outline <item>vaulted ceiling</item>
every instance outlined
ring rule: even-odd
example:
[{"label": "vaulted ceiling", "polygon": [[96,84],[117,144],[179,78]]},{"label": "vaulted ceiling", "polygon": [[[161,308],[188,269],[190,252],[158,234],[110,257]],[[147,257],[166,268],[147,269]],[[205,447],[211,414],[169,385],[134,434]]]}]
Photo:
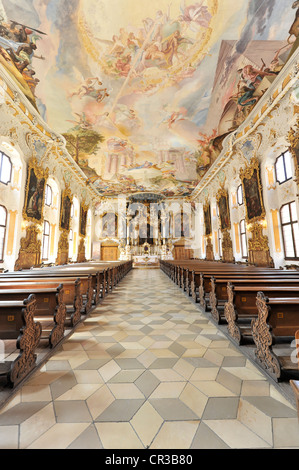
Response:
[{"label": "vaulted ceiling", "polygon": [[[64,135],[68,151],[82,169],[101,195],[109,196],[127,193],[153,192],[167,196],[188,196],[220,153],[223,138],[242,122],[268,86],[272,83],[290,53],[288,38],[297,5],[287,0],[193,0],[0,0],[2,23],[0,30],[0,62],[18,82],[21,88],[53,131]],[[36,49],[25,50],[28,44],[36,44]]]}]

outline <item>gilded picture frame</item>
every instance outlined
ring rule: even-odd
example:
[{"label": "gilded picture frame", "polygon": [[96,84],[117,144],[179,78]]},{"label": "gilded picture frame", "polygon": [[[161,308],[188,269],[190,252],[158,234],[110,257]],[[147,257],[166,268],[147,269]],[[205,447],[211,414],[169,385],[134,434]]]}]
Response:
[{"label": "gilded picture frame", "polygon": [[220,223],[221,231],[228,230],[231,228],[230,212],[229,207],[228,193],[227,192],[224,188],[221,188],[218,192],[216,198],[217,203],[218,207]]},{"label": "gilded picture frame", "polygon": [[261,181],[260,180],[260,171],[259,162],[257,158],[253,158],[250,163],[250,165],[245,168],[240,170],[240,177],[242,184],[245,205],[246,215],[246,219],[247,223],[253,223],[261,220],[265,218],[265,210],[263,202]]},{"label": "gilded picture frame", "polygon": [[81,203],[80,210],[80,211],[79,232],[82,237],[85,237],[86,235],[87,223],[87,218],[88,206],[85,205],[85,203]]},{"label": "gilded picture frame", "polygon": [[38,163],[36,158],[29,159],[27,170],[27,179],[25,191],[25,196],[24,205],[22,213],[24,219],[28,221],[40,224],[44,222],[44,218],[43,214],[44,208],[45,187],[48,176],[48,169],[44,170]]},{"label": "gilded picture frame", "polygon": [[205,230],[205,234],[206,236],[210,236],[212,233],[211,213],[211,211],[210,204],[208,203],[207,202],[204,206],[204,218]]},{"label": "gilded picture frame", "polygon": [[73,200],[73,198],[71,192],[69,188],[65,188],[62,193],[61,198],[60,219],[60,229],[64,231],[69,232],[70,228],[71,208]]}]

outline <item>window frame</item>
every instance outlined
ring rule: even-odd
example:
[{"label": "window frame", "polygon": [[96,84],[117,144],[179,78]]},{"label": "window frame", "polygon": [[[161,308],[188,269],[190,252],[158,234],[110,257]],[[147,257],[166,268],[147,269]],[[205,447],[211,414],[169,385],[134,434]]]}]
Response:
[{"label": "window frame", "polygon": [[0,244],[0,262],[3,263],[4,261],[4,253],[6,238],[7,224],[8,216],[8,212],[5,206],[4,205],[0,205],[4,210],[6,215],[5,220],[5,225],[0,225],[0,227],[4,227],[3,246],[2,244],[2,248]]},{"label": "window frame", "polygon": [[[240,237],[241,251],[242,259],[248,259],[248,244],[246,228],[246,224],[245,219],[241,219],[239,223]],[[243,239],[242,235],[245,235],[246,244],[245,249],[246,247],[246,256],[244,256],[244,250]],[[242,222],[244,222],[244,231],[242,231]]]},{"label": "window frame", "polygon": [[[239,206],[243,205],[244,203],[244,201],[243,188],[241,183],[237,188],[236,195],[237,193],[237,202]],[[239,188],[242,196],[242,202],[239,202]]]},{"label": "window frame", "polygon": [[[51,207],[52,206],[53,198],[53,191],[50,185],[46,184],[45,189],[45,204],[47,207]],[[50,194],[50,203],[48,204],[47,200],[49,192]]]},{"label": "window frame", "polygon": [[223,257],[222,242],[222,232],[220,228],[218,228],[218,241],[219,253],[219,257],[221,258]]},{"label": "window frame", "polygon": [[[293,225],[297,223],[299,227],[298,216],[298,214],[296,205],[296,201],[295,200],[284,204],[281,206],[279,212],[280,216],[281,230],[283,243],[284,251],[284,258],[286,261],[289,260],[299,260],[299,253],[297,253],[294,231]],[[292,235],[293,247],[294,253],[298,256],[292,257],[287,257],[286,254],[286,249],[285,244],[286,246],[285,240],[283,227],[289,225],[291,225],[291,231]],[[285,206],[289,206],[289,208],[290,222],[286,223],[282,223],[281,211]],[[297,216],[297,220],[295,221],[292,220],[292,216],[291,205],[293,203],[295,203],[296,210]]]},{"label": "window frame", "polygon": [[[8,155],[7,156],[4,152],[0,151],[0,183],[5,185],[7,186],[10,182],[11,184],[12,172],[13,167],[11,159]],[[3,181],[2,180],[2,171],[3,161],[3,157],[6,157],[8,160],[10,164],[10,173],[9,178],[7,182]]]},{"label": "window frame", "polygon": [[[42,260],[47,260],[49,259],[49,255],[50,237],[50,225],[49,221],[45,220],[44,219],[43,230],[43,235],[42,252]],[[48,239],[47,250],[46,257],[44,257],[44,249],[46,236]],[[48,224],[49,232],[48,234],[44,232],[46,231],[45,230],[46,224]]]},{"label": "window frame", "polygon": [[[275,176],[276,182],[280,185],[284,183],[293,179],[293,174],[288,178],[286,177],[287,175],[287,173],[285,161],[285,155],[288,153],[290,156],[290,161],[292,161],[291,155],[288,149],[286,151],[279,155],[276,159],[274,165],[275,172]],[[285,178],[283,181],[279,181],[278,179],[277,170],[277,163],[280,158],[282,158],[283,162],[283,166],[285,177]]]}]

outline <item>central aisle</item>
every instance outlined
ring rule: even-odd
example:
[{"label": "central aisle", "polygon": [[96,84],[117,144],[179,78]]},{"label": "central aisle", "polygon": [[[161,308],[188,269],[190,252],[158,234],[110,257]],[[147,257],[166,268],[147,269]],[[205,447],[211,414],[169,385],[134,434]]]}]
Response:
[{"label": "central aisle", "polygon": [[104,301],[61,347],[51,360],[26,383],[13,400],[0,414],[0,448],[144,449],[235,448],[262,448],[299,447],[297,412],[267,380],[198,309],[164,273],[156,269],[133,269]]}]

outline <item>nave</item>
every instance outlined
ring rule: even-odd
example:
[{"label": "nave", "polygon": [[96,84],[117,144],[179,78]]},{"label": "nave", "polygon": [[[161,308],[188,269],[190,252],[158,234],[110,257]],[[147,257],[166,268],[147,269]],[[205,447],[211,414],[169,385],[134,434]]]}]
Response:
[{"label": "nave", "polygon": [[299,448],[298,422],[296,409],[279,390],[210,320],[163,272],[157,269],[133,269],[59,348],[46,364],[31,377],[0,412],[0,448],[7,449],[175,449]]}]

